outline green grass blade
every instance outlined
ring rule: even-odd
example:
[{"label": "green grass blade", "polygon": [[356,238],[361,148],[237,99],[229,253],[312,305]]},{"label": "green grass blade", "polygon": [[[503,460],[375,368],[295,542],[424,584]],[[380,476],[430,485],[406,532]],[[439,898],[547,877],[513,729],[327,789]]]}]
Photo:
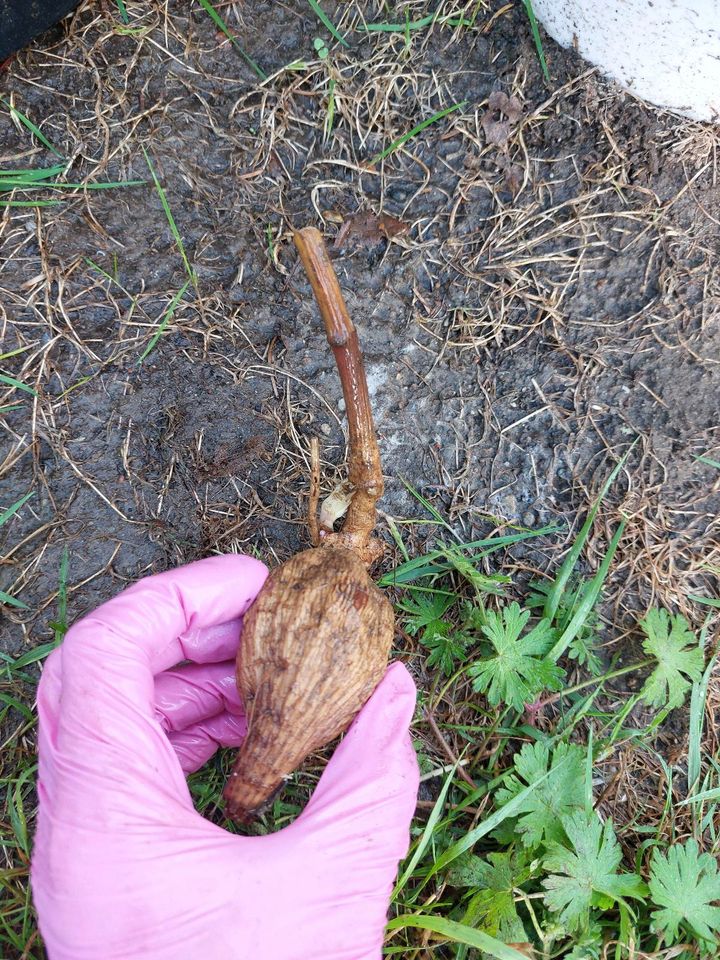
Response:
[{"label": "green grass blade", "polygon": [[68,548],[66,543],[63,548],[61,559],[59,575],[58,598],[58,620],[53,625],[56,646],[60,644],[68,630],[67,615],[68,598],[67,589],[68,569],[69,565]]},{"label": "green grass blade", "polygon": [[532,0],[522,0],[524,6],[527,14],[538,57],[544,77],[547,83],[550,84],[551,80],[545,57],[538,24],[532,4]]},{"label": "green grass blade", "polygon": [[341,44],[347,48],[349,45],[332,23],[320,6],[317,0],[307,0],[310,6],[318,18],[335,39]]},{"label": "green grass blade", "polygon": [[409,131],[394,141],[386,148],[374,157],[369,163],[373,165],[381,161],[418,134],[432,124],[457,111],[462,109],[467,105],[467,101],[463,101],[437,112],[414,127]]},{"label": "green grass blade", "polygon": [[384,519],[387,524],[393,539],[398,549],[404,558],[406,563],[410,561],[410,556],[402,538],[400,530],[392,517],[387,514]]},{"label": "green grass blade", "polygon": [[701,604],[707,606],[714,608],[720,608],[720,599],[703,597],[696,595],[688,595],[688,599]]},{"label": "green grass blade", "polygon": [[382,22],[365,24],[366,31],[371,32],[405,33],[405,32],[419,30],[431,25],[437,19],[437,14],[431,14],[415,21],[406,21],[406,23],[394,23]]},{"label": "green grass blade", "polygon": [[334,78],[330,78],[328,86],[328,98],[327,113],[323,124],[324,138],[327,141],[332,131],[335,117],[336,106],[335,97],[335,90],[336,82]]},{"label": "green grass blade", "polygon": [[0,354],[0,361],[19,355],[33,348],[30,345],[18,348],[9,351],[5,353]]},{"label": "green grass blade", "polygon": [[29,609],[27,604],[13,597],[1,590],[0,591],[0,605],[3,604],[15,607],[21,609]]},{"label": "green grass blade", "polygon": [[27,857],[29,854],[29,844],[27,828],[27,821],[24,809],[23,787],[30,778],[34,776],[37,770],[37,764],[33,764],[22,771],[20,775],[15,782],[14,789],[10,797],[9,809],[10,819],[14,834],[15,841]]},{"label": "green grass blade", "polygon": [[64,163],[45,168],[37,168],[0,170],[0,188],[1,190],[5,178],[15,179],[20,178],[28,181],[32,181],[48,179],[62,174],[65,170],[67,165]]},{"label": "green grass blade", "polygon": [[416,848],[407,866],[400,877],[391,897],[394,901],[405,885],[423,856],[431,840],[435,828],[441,816],[447,794],[453,781],[457,766],[455,765],[448,775],[428,819],[427,823]]},{"label": "green grass blade", "polygon": [[12,662],[11,669],[17,670],[46,658],[51,652],[57,648],[58,645],[54,640],[38,646],[24,654]]},{"label": "green grass blade", "polygon": [[88,265],[125,294],[131,301],[132,305],[131,312],[134,310],[136,299],[130,291],[118,281],[117,277],[112,275],[105,270],[98,264],[89,257],[84,257],[85,261]]},{"label": "green grass blade", "polygon": [[[692,687],[688,727],[688,749],[687,770],[688,800],[695,793],[700,782],[704,720],[709,680],[718,658],[717,651],[711,658],[699,682],[694,682]],[[700,642],[704,648],[705,630],[701,634]]]},{"label": "green grass blade", "polygon": [[593,781],[593,727],[589,726],[589,731],[585,765],[585,811],[588,817],[592,815],[594,807],[593,804],[593,791],[592,787]]},{"label": "green grass blade", "polygon": [[690,797],[678,802],[681,805],[685,805],[703,802],[707,800],[713,800],[720,799],[720,786],[697,793]]},{"label": "green grass blade", "polygon": [[190,280],[186,280],[183,285],[173,298],[168,307],[155,333],[150,342],[137,361],[138,364],[142,364],[143,362],[153,349],[173,316],[178,304],[189,286]]},{"label": "green grass blade", "polygon": [[63,156],[51,143],[37,126],[26,116],[6,101],[0,96],[0,101],[8,108],[12,116],[15,118],[33,134],[43,145],[58,157]]},{"label": "green grass blade", "polygon": [[222,17],[209,0],[199,0],[200,4],[210,17],[221,32],[223,32],[231,42],[240,55],[256,74],[260,80],[264,81],[268,79],[267,75],[257,63],[242,48]]},{"label": "green grass blade", "polygon": [[605,580],[625,527],[625,520],[619,526],[611,541],[607,552],[600,565],[596,574],[584,589],[582,599],[570,622],[548,655],[553,661],[557,661],[580,631],[588,616],[596,605],[600,591]]},{"label": "green grass blade", "polygon": [[23,716],[26,721],[33,722],[34,718],[33,714],[26,704],[10,695],[0,691],[0,702],[4,703],[7,707],[11,707]]},{"label": "green grass blade", "polygon": [[25,208],[40,207],[48,207],[57,205],[62,201],[58,200],[40,200],[28,201],[13,200],[9,201],[0,201],[0,207],[5,208],[16,208],[21,207]]},{"label": "green grass blade", "polygon": [[127,11],[124,0],[116,0],[116,3],[119,10],[121,19],[124,24],[129,24],[129,19]]},{"label": "green grass blade", "polygon": [[160,183],[150,158],[144,146],[143,147],[143,152],[162,206],[172,234],[181,256],[188,278],[196,286],[196,277],[188,259],[181,236],[176,224],[164,190]]},{"label": "green grass blade", "polygon": [[99,370],[95,373],[81,377],[78,381],[68,387],[58,395],[58,399],[61,399],[92,380],[100,372]]},{"label": "green grass blade", "polygon": [[[377,581],[379,585],[385,587],[402,585],[429,576],[449,571],[453,566],[447,562],[434,562],[446,556],[447,547],[429,552],[402,564],[385,574]],[[499,537],[492,537],[455,546],[456,550],[472,550],[479,551],[466,558],[471,562],[478,561],[499,550],[531,538],[557,533],[559,528],[548,526],[534,531],[524,531]]]},{"label": "green grass blade", "polygon": [[405,479],[401,477],[401,482],[412,496],[422,505],[438,524],[442,525],[455,539],[460,539],[453,529],[431,503]]},{"label": "green grass blade", "polygon": [[530,794],[551,774],[548,772],[517,794],[514,798],[453,844],[438,857],[429,872],[428,878],[438,873],[452,861],[471,848],[483,837],[495,830],[501,823],[513,815],[522,805]]},{"label": "green grass blade", "polygon": [[478,929],[445,918],[419,914],[417,915],[402,915],[390,921],[387,926],[388,931],[410,928],[432,931],[441,935],[454,942],[464,944],[473,947],[498,960],[527,960],[527,954],[522,953]]},{"label": "green grass blade", "polygon": [[145,185],[147,181],[143,180],[129,180],[125,181],[113,181],[93,183],[57,183],[50,185],[53,189],[61,189],[66,188],[71,189],[96,190],[104,190]]},{"label": "green grass blade", "polygon": [[564,591],[571,576],[586,542],[598,511],[613,482],[626,462],[637,441],[634,442],[610,474],[604,484],[584,523],[564,561],[547,595],[543,610],[543,617],[552,621],[556,613]]},{"label": "green grass blade", "polygon": [[437,23],[442,25],[446,24],[454,29],[465,26],[470,27],[474,24],[477,15],[477,11],[471,20],[461,16],[446,15],[441,17],[441,6],[437,7],[436,12],[411,22],[407,8],[406,13],[407,18],[405,23],[391,22],[380,22],[365,24],[364,28],[368,32],[404,33],[425,29]]},{"label": "green grass blade", "polygon": [[3,512],[0,515],[0,527],[11,517],[35,494],[31,491],[21,498]]},{"label": "green grass blade", "polygon": [[116,181],[93,183],[65,182],[39,183],[26,183],[22,180],[14,180],[0,179],[0,190],[7,191],[14,189],[22,190],[27,192],[40,189],[69,190],[104,190],[124,187],[145,185],[146,181],[142,180]]},{"label": "green grass blade", "polygon": [[35,397],[37,396],[37,392],[32,388],[18,380],[12,377],[0,373],[0,382],[12,387],[19,389]]},{"label": "green grass blade", "polygon": [[720,462],[712,458],[702,455],[700,456],[696,456],[695,458],[697,461],[715,468],[720,469]]}]

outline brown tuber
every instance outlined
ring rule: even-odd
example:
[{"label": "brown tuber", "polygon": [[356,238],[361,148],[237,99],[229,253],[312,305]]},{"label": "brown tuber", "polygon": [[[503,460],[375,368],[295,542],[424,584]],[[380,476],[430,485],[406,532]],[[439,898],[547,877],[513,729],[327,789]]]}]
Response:
[{"label": "brown tuber", "polygon": [[[376,503],[383,491],[382,472],[359,343],[320,233],[312,227],[295,232],[295,243],[314,292],[338,368],[346,405],[349,429],[348,492],[337,491],[324,502],[318,522],[319,468],[318,443],[313,441],[309,525],[313,547],[298,554],[272,571],[245,618],[237,662],[237,685],[247,713],[248,731],[224,791],[227,816],[245,823],[260,813],[289,776],[311,752],[325,745],[345,730],[384,675],[393,637],[394,621],[393,608],[369,577],[368,569],[382,553],[381,542],[374,537]],[[345,513],[342,531],[334,532],[333,523]]]}]

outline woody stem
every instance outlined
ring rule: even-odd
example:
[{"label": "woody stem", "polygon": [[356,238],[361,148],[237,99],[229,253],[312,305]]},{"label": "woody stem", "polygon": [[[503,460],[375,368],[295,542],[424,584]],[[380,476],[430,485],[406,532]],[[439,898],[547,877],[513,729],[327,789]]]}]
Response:
[{"label": "woody stem", "polygon": [[353,498],[348,510],[343,528],[343,532],[368,538],[376,525],[375,505],[383,491],[382,471],[363,362],[356,330],[349,316],[334,269],[319,231],[311,226],[294,232],[294,241],[316,298],[325,327],[327,338],[335,357],[345,401],[349,431],[348,477],[353,489]]}]

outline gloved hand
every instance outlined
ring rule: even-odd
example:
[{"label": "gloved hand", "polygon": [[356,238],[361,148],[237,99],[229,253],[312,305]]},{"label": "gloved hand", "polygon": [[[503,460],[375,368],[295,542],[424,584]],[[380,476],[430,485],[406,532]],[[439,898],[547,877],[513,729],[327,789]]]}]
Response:
[{"label": "gloved hand", "polygon": [[247,556],[214,557],[140,581],[70,628],[62,646],[47,659],[38,693],[40,726],[39,813],[31,877],[40,926],[51,960],[375,960],[380,956],[389,895],[400,858],[406,853],[418,782],[417,765],[407,731],[415,701],[415,688],[403,665],[394,664],[337,749],[304,812],[289,827],[269,836],[240,838],[207,821],[194,811],[184,774],[200,767],[220,745],[239,745],[246,727],[234,682],[234,662],[243,614],[266,579],[266,567]]}]

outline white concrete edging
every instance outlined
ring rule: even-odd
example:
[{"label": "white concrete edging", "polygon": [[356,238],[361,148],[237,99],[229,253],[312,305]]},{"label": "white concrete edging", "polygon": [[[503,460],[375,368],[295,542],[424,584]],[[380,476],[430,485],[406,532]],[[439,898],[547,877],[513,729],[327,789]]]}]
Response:
[{"label": "white concrete edging", "polygon": [[583,57],[628,90],[656,105],[696,119],[720,122],[720,0],[533,0],[534,13],[550,35],[563,46],[576,48]]}]

